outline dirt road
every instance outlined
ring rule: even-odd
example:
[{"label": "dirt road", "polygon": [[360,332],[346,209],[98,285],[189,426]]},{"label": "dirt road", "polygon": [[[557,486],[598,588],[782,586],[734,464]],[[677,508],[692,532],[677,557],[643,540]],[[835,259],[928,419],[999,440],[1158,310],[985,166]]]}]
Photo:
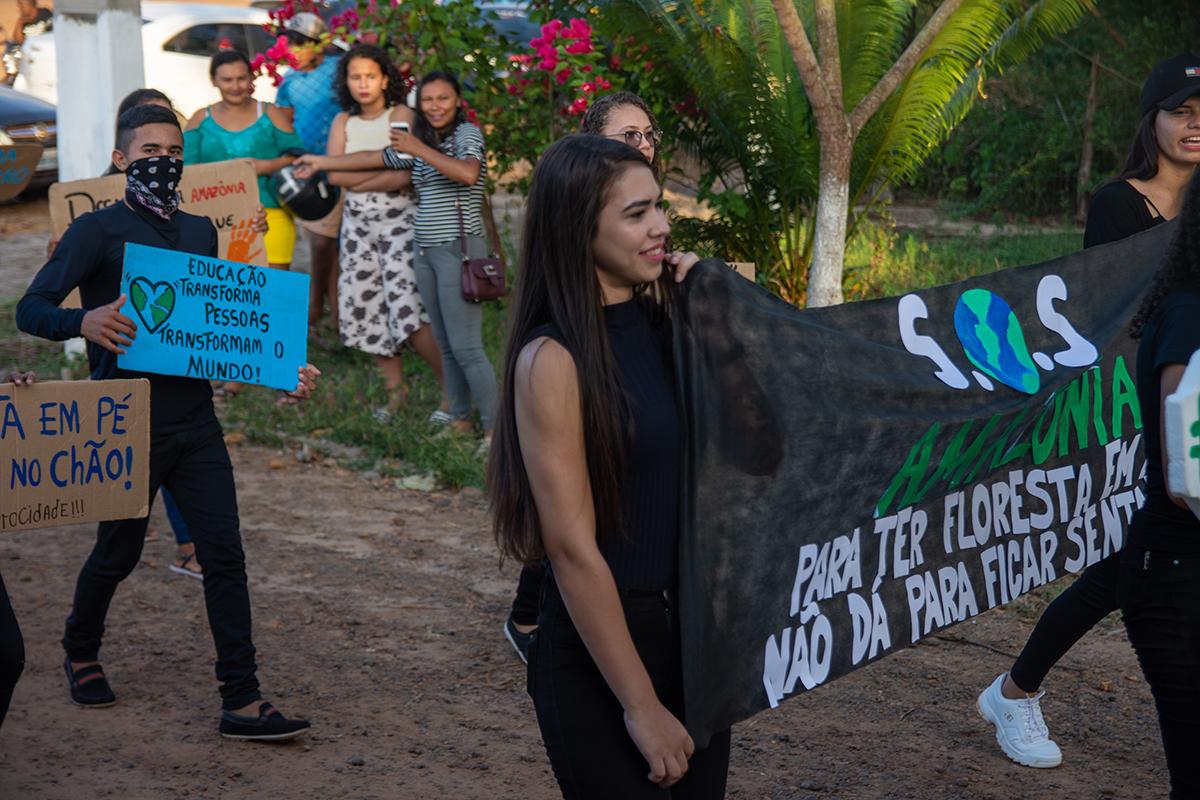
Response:
[{"label": "dirt road", "polygon": [[[384,481],[372,483],[329,462],[299,464],[288,454],[234,445],[263,684],[281,709],[310,716],[315,728],[307,742],[267,747],[224,741],[215,734],[218,706],[199,582],[169,573],[170,538],[147,545],[141,564],[113,601],[103,657],[120,703],[109,710],[83,710],[69,704],[61,670],[61,633],[75,575],[89,549],[92,531],[86,526],[8,534],[0,543],[0,565],[27,638],[28,665],[0,739],[0,798],[313,798],[547,799],[557,796],[524,687],[523,670],[499,631],[516,577],[512,566],[499,570],[479,492],[444,495],[400,491]],[[729,798],[1149,798],[1166,796],[1165,769],[1148,691],[1120,627],[1090,634],[1047,681],[1046,715],[1066,757],[1056,770],[1030,770],[1008,763],[973,710],[974,695],[1010,660],[985,647],[1015,652],[1030,626],[1013,611],[1000,610],[947,632],[984,646],[936,640],[908,650],[735,727]]]}]

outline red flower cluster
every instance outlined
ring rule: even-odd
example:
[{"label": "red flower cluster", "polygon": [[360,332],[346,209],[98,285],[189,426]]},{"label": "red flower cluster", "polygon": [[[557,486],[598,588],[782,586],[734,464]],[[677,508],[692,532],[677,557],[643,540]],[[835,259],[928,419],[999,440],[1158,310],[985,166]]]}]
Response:
[{"label": "red flower cluster", "polygon": [[522,96],[532,81],[528,75],[533,68],[553,75],[554,86],[565,87],[574,86],[575,97],[561,112],[568,115],[582,114],[590,103],[590,95],[612,87],[609,81],[595,74],[596,49],[592,39],[593,29],[584,19],[576,18],[566,23],[558,19],[551,20],[541,27],[540,35],[529,42],[532,53],[510,55],[510,65],[515,79],[505,88],[510,96]]},{"label": "red flower cluster", "polygon": [[272,78],[273,85],[277,86],[282,82],[283,76],[278,72],[281,62],[292,68],[296,68],[299,62],[295,55],[290,51],[286,37],[280,35],[273,45],[263,53],[257,54],[251,62],[251,69],[254,74],[265,74]]},{"label": "red flower cluster", "polygon": [[343,27],[350,31],[356,31],[359,27],[361,21],[359,16],[354,8],[347,8],[343,14],[333,16],[329,21],[329,28],[336,30]]}]

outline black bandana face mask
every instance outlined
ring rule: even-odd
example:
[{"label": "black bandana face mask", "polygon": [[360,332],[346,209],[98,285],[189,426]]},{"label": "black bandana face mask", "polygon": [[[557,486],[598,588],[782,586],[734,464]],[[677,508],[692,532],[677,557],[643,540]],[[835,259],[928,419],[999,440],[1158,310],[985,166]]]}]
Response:
[{"label": "black bandana face mask", "polygon": [[169,220],[179,206],[180,198],[178,189],[184,164],[181,159],[168,156],[153,156],[136,160],[128,164],[125,171],[127,179],[126,198],[130,203],[143,207],[165,220]]}]

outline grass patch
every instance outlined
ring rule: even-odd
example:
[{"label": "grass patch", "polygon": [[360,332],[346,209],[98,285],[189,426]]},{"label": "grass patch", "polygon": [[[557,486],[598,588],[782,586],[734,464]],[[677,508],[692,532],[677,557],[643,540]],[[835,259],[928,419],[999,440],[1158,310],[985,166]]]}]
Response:
[{"label": "grass patch", "polygon": [[41,380],[58,380],[64,376],[64,370],[78,377],[85,377],[87,369],[82,362],[70,362],[65,354],[63,344],[26,335],[17,330],[15,319],[16,299],[0,305],[0,380],[7,380],[11,373],[17,371],[35,371]]},{"label": "grass patch", "polygon": [[[429,425],[427,418],[440,402],[442,395],[427,365],[410,349],[403,352],[406,378],[410,388],[407,405],[384,424],[376,419],[372,411],[387,404],[385,385],[370,356],[341,345],[334,330],[327,327],[309,338],[309,360],[323,372],[314,398],[294,406],[277,405],[278,393],[251,385],[217,408],[228,430],[241,430],[251,442],[277,447],[294,446],[305,440],[322,439],[355,449],[355,455],[339,459],[344,466],[391,476],[433,474],[439,483],[455,489],[464,486],[483,487],[485,463],[476,454],[478,439]],[[484,335],[486,351],[497,370],[501,365],[504,310],[498,302],[484,306]]]},{"label": "grass patch", "polygon": [[931,236],[917,232],[898,232],[888,226],[870,226],[848,244],[846,257],[845,290],[847,301],[893,296],[918,289],[945,284],[1011,267],[1042,262],[1079,250],[1082,246],[1080,234],[1072,233],[1046,233],[981,236]]}]

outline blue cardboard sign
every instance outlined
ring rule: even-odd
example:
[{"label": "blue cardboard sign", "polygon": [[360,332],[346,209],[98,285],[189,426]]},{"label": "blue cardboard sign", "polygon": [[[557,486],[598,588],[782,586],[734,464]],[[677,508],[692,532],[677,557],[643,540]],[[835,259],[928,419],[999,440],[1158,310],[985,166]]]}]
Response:
[{"label": "blue cardboard sign", "polygon": [[308,275],[129,243],[125,251],[122,292],[128,298],[120,311],[139,325],[133,344],[117,360],[122,369],[206,379],[252,383],[291,391],[297,388],[299,368],[307,362]]}]

